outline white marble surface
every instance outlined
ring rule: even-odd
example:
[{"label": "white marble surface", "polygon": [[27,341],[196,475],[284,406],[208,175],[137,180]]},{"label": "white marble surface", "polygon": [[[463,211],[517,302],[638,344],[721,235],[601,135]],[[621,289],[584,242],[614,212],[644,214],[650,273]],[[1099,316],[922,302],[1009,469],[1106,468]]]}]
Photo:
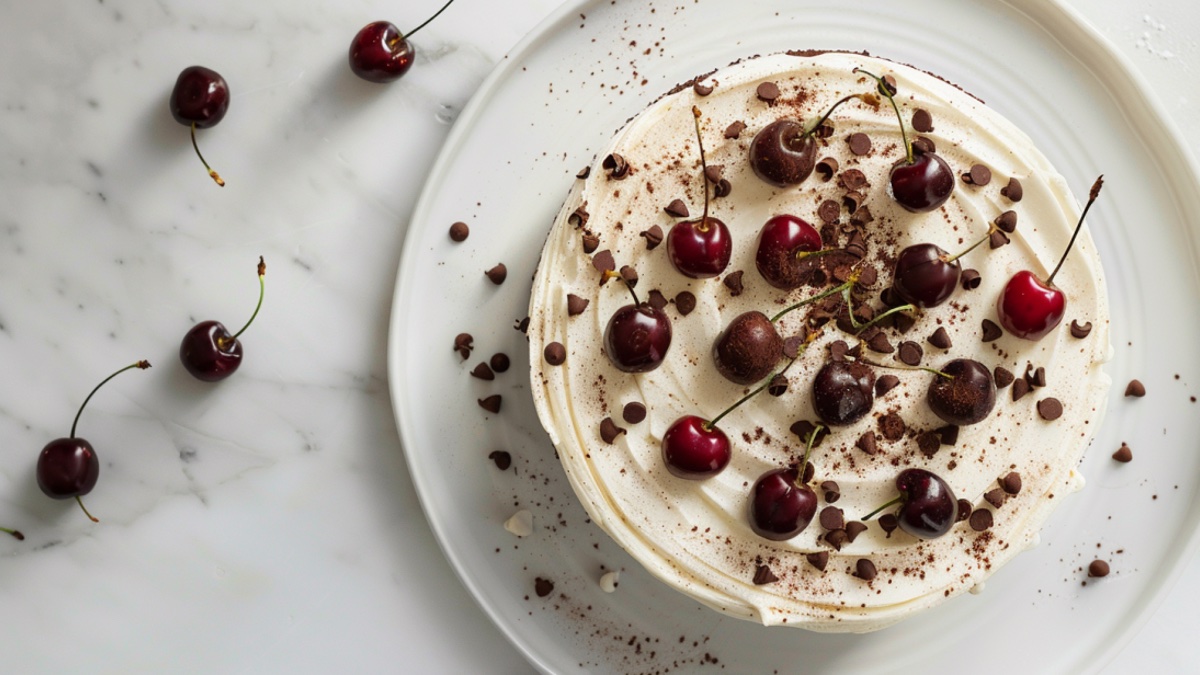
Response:
[{"label": "white marble surface", "polygon": [[[359,672],[530,672],[530,668],[485,617],[446,565],[418,505],[398,441],[385,379],[387,319],[405,226],[425,176],[455,115],[502,55],[560,3],[556,0],[460,1],[416,38],[420,57],[402,82],[381,87],[356,80],[345,64],[348,41],[362,24],[383,17],[409,27],[437,8],[436,0],[404,3],[261,0],[255,3],[103,0],[87,3],[5,2],[0,28],[0,340],[0,523],[24,530],[27,541],[0,540],[4,672],[335,672],[352,663]],[[1200,8],[1181,0],[1070,0],[1144,75],[1192,148],[1200,148],[1200,97],[1191,85],[1200,73]],[[144,357],[156,368],[121,375],[94,399],[78,427],[102,455],[101,481],[86,502],[102,523],[90,524],[71,501],[52,502],[38,492],[32,473],[39,448],[67,431],[82,396],[108,372]],[[1172,595],[1106,672],[1181,672],[1200,655],[1190,631],[1200,590],[1200,559],[1191,562]],[[239,327],[253,309],[257,255],[268,261],[266,304],[243,338],[247,360],[237,375],[216,387],[195,382],[178,366],[177,341],[194,321],[211,317]],[[164,103],[178,70],[195,62],[221,71],[232,86],[231,112],[220,125],[199,135],[206,156],[229,182],[222,191],[208,181]]]}]

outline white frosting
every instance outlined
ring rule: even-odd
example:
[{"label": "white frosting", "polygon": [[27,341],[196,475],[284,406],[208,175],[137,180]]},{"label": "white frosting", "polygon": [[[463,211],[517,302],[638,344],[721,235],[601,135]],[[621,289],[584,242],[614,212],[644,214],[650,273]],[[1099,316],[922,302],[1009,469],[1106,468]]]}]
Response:
[{"label": "white frosting", "polygon": [[[1069,297],[1064,324],[1038,343],[1006,335],[991,344],[980,341],[982,319],[996,320],[996,300],[1005,282],[1021,268],[1045,277],[1066,246],[1080,209],[1064,181],[1026,135],[977,100],[939,79],[895,63],[854,54],[832,53],[809,57],[777,55],[743,61],[701,80],[715,90],[702,98],[689,87],[661,99],[627,124],[597,159],[588,179],[576,182],[546,243],[533,288],[529,329],[533,392],[541,420],[557,448],[567,475],[591,518],[655,576],[704,603],[735,617],[824,631],[870,632],[973,588],[1038,539],[1039,528],[1055,506],[1083,483],[1074,469],[1101,419],[1110,379],[1100,369],[1110,354],[1107,300],[1099,257],[1086,227],[1055,282]],[[766,285],[753,264],[758,232],[770,216],[788,212],[821,227],[816,208],[825,199],[840,200],[844,190],[815,174],[797,188],[777,189],[756,178],[746,162],[749,143],[758,129],[785,115],[811,123],[842,95],[874,91],[873,82],[851,72],[856,66],[895,77],[906,125],[918,107],[932,113],[937,151],[959,175],[978,162],[991,168],[994,180],[983,188],[958,181],[950,202],[931,214],[910,214],[887,196],[887,170],[904,152],[893,108],[850,101],[831,117],[836,132],[817,150],[868,178],[867,261],[880,264],[880,287],[890,283],[891,267],[883,263],[905,245],[928,241],[956,253],[986,232],[988,223],[1006,209],[1017,211],[1019,223],[1011,244],[992,250],[985,244],[962,258],[962,267],[978,269],[984,283],[923,314],[904,337],[888,328],[891,344],[913,339],[926,351],[922,365],[934,367],[961,356],[1023,375],[1028,363],[1045,368],[1048,386],[1013,402],[1010,387],[998,391],[996,409],[983,423],[961,428],[957,443],[927,458],[918,451],[914,433],[943,426],[924,402],[930,373],[875,370],[898,375],[901,385],[876,400],[872,413],[854,425],[836,429],[813,453],[815,481],[836,480],[847,520],[861,518],[896,495],[893,479],[905,467],[927,468],[945,479],[957,496],[994,512],[994,526],[980,534],[963,522],[939,539],[923,542],[897,529],[889,538],[875,522],[852,543],[833,551],[817,521],[788,542],[768,542],[749,529],[747,515],[749,488],[763,472],[797,462],[805,449],[788,427],[798,419],[816,420],[810,401],[812,376],[826,359],[828,341],[853,338],[830,325],[788,373],[792,385],[781,398],[761,394],[720,422],[733,444],[733,459],[723,474],[703,482],[669,475],[661,460],[661,435],[678,417],[692,413],[711,419],[749,390],[719,376],[711,356],[713,340],[735,315],[757,309],[766,313],[816,293],[810,287],[787,293]],[[608,318],[631,298],[620,282],[602,284],[568,216],[586,202],[587,226],[614,255],[618,266],[632,265],[641,277],[636,289],[644,300],[652,288],[670,298],[687,289],[697,296],[696,310],[685,317],[669,305],[675,335],[666,360],[659,369],[638,376],[617,371],[604,355],[602,338]],[[728,224],[735,244],[728,272],[743,271],[744,292],[735,298],[720,279],[691,280],[672,268],[663,245],[650,251],[639,233],[657,223],[666,233],[675,221],[662,207],[679,197],[698,217],[704,202],[691,107],[700,107],[708,164],[722,164],[733,194],[711,202],[712,214]],[[896,442],[879,439],[879,453],[867,456],[854,442],[891,410],[903,417],[910,434]],[[995,509],[982,499],[1009,470],[1019,472],[1024,488]],[[610,151],[625,156],[633,170],[624,180],[611,180],[599,163]],[[1036,402],[1052,395],[1064,403],[1065,414],[1052,423],[1038,417]],[[874,144],[870,155],[854,157],[845,139],[855,130],[867,133]],[[551,367],[541,355],[551,340],[567,346],[566,364]],[[773,107],[755,97],[762,81],[776,81],[783,94]],[[624,404],[644,402],[649,416],[637,425],[621,420]],[[600,422],[608,416],[627,431],[609,445],[600,438]],[[1011,175],[1023,183],[1024,200],[1013,204],[999,193]],[[859,558],[873,560],[879,574],[871,583],[851,575]],[[925,341],[939,327],[945,328],[954,345],[946,352]],[[568,317],[567,293],[591,300],[583,314]],[[783,335],[799,333],[802,312],[793,312],[779,323]],[[779,581],[754,585],[756,565],[767,564]],[[824,573],[807,562],[805,553],[830,551]],[[1070,337],[1071,320],[1094,325],[1086,339]],[[722,132],[737,120],[747,125],[738,139],[726,139]],[[876,362],[897,363],[893,355],[864,352]]]}]

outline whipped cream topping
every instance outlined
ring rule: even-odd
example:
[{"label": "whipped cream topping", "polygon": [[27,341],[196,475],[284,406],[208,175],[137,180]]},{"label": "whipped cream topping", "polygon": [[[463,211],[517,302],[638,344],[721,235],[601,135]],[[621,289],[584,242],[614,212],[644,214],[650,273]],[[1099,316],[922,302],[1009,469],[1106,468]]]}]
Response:
[{"label": "whipped cream topping", "polygon": [[[1056,506],[1084,484],[1075,468],[1101,420],[1110,380],[1101,367],[1111,353],[1106,292],[1099,258],[1086,226],[1054,283],[1068,296],[1066,320],[1038,343],[1008,335],[983,343],[981,321],[997,321],[996,301],[1007,279],[1024,268],[1045,279],[1066,247],[1080,209],[1068,186],[1026,135],[975,98],[939,78],[896,63],[847,52],[812,55],[778,54],[740,62],[699,79],[713,91],[704,97],[689,86],[663,97],[625,125],[571,190],[545,245],[531,295],[529,333],[534,401],[574,489],[592,519],[652,574],[710,607],[743,619],[831,632],[876,630],[973,588],[1037,540],[1040,527]],[[960,428],[956,442],[927,455],[918,449],[917,434],[945,426],[924,401],[931,373],[875,368],[876,376],[895,374],[900,385],[876,399],[871,414],[853,425],[835,428],[812,452],[819,511],[827,506],[820,482],[836,481],[846,521],[860,519],[898,494],[893,480],[906,467],[926,468],[944,478],[958,497],[992,513],[994,525],[980,533],[963,520],[942,538],[924,541],[897,529],[888,536],[876,521],[839,551],[825,541],[818,518],[793,539],[773,543],[754,534],[748,522],[749,490],[760,474],[800,462],[805,441],[788,430],[796,420],[814,420],[811,378],[829,356],[829,342],[857,340],[829,323],[786,373],[791,383],[784,396],[759,395],[720,421],[732,444],[732,461],[720,475],[700,482],[676,478],[662,464],[661,436],[676,419],[692,413],[710,420],[751,389],[725,380],[713,366],[713,342],[731,319],[748,310],[773,313],[820,290],[808,287],[785,293],[766,284],[754,265],[758,233],[769,217],[787,212],[822,228],[818,208],[826,199],[841,203],[845,189],[815,173],[798,187],[778,189],[755,177],[746,158],[754,133],[783,116],[811,124],[842,95],[875,92],[875,83],[853,69],[894,76],[906,125],[919,108],[933,116],[928,138],[959,176],[977,163],[991,168],[992,182],[978,187],[958,178],[951,199],[935,212],[912,215],[889,198],[887,172],[905,153],[895,113],[887,101],[845,103],[829,118],[835,132],[818,143],[817,158],[834,157],[841,168],[862,170],[869,185],[861,189],[874,219],[858,228],[866,239],[866,263],[880,272],[873,298],[891,282],[892,262],[900,248],[927,241],[955,254],[986,233],[990,222],[1010,208],[1019,216],[1010,244],[993,249],[986,243],[960,258],[961,267],[977,269],[983,282],[973,290],[958,289],[948,303],[919,313],[911,330],[884,329],[892,345],[911,339],[925,350],[921,365],[936,368],[954,358],[970,358],[1023,377],[1028,366],[1045,368],[1045,383],[1014,403],[1010,387],[998,390],[996,408],[983,422]],[[654,289],[670,300],[685,290],[695,295],[695,309],[684,316],[673,302],[665,309],[673,324],[673,342],[662,366],[646,374],[617,371],[602,351],[605,325],[631,295],[619,280],[602,284],[581,237],[586,231],[640,276],[635,290],[644,301]],[[742,271],[743,292],[735,295],[721,279],[691,280],[673,269],[663,244],[650,250],[642,233],[657,224],[665,234],[677,220],[663,207],[680,198],[696,218],[704,207],[704,189],[691,107],[699,107],[707,163],[720,166],[733,191],[711,202],[711,214],[727,223],[735,243],[728,273]],[[995,507],[983,498],[1012,470],[1021,475],[1022,488]],[[907,433],[892,441],[880,433],[880,418],[892,412],[903,420]],[[1035,403],[1050,396],[1062,401],[1065,413],[1053,422],[1040,418]],[[802,334],[805,312],[796,310],[777,322],[782,336]],[[626,159],[629,171],[618,181],[601,163],[612,152]],[[873,147],[866,155],[854,155],[846,138],[855,131],[867,134]],[[622,420],[622,409],[630,402],[644,403],[649,415],[637,424]],[[565,345],[566,362],[550,366],[542,352],[551,341]],[[1000,193],[1010,177],[1020,179],[1024,198],[1015,203]],[[775,82],[781,95],[771,104],[755,95],[761,82]],[[599,431],[606,417],[626,431],[607,444]],[[866,558],[878,569],[870,582],[854,575],[858,560]],[[865,432],[876,432],[877,453],[868,455],[855,444]],[[826,230],[845,244],[849,213],[842,207],[839,224]],[[939,350],[926,339],[943,327],[953,346]],[[896,355],[863,350],[864,357],[881,364],[899,364]],[[590,301],[578,315],[568,313],[568,293]],[[1071,337],[1071,320],[1094,326],[1087,338]],[[756,571],[765,564],[778,580],[755,585]],[[808,562],[808,553],[829,553],[824,571]],[[736,138],[725,131],[738,122],[746,126]]]}]

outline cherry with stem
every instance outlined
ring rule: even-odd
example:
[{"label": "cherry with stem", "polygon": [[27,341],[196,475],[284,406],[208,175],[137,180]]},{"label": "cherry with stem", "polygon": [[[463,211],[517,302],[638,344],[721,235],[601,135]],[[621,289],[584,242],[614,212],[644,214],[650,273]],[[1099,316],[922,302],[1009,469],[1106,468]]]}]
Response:
[{"label": "cherry with stem", "polygon": [[701,111],[693,105],[692,110],[701,163],[701,179],[704,192],[703,214],[699,220],[688,220],[679,222],[672,226],[668,233],[666,243],[668,257],[676,269],[687,277],[700,279],[715,277],[722,273],[728,266],[732,252],[732,240],[729,230],[723,221],[709,215],[710,205],[706,159],[700,126]]},{"label": "cherry with stem", "polygon": [[448,0],[436,13],[405,35],[393,23],[386,21],[378,21],[368,24],[357,33],[350,46],[348,57],[351,70],[362,79],[376,83],[387,83],[399,79],[411,68],[415,55],[415,47],[408,41],[412,36],[435,19],[452,4],[453,0]]},{"label": "cherry with stem", "polygon": [[818,500],[814,491],[803,479],[815,440],[824,427],[816,425],[807,438],[804,456],[798,466],[771,470],[765,473],[757,479],[751,490],[749,521],[752,530],[761,537],[774,541],[780,541],[792,538],[805,529],[814,517]]},{"label": "cherry with stem", "polygon": [[951,255],[933,243],[914,244],[903,249],[897,257],[893,273],[892,287],[897,297],[907,303],[923,308],[935,307],[947,301],[953,294],[959,282],[961,270],[958,260],[988,240],[999,228],[993,222],[985,235],[958,254]]},{"label": "cherry with stem", "polygon": [[169,100],[169,108],[175,120],[181,124],[190,127],[191,141],[195,153],[214,182],[223,187],[226,183],[216,171],[212,169],[199,150],[196,138],[196,128],[210,128],[221,121],[227,112],[230,97],[227,83],[223,77],[215,71],[201,66],[191,66],[183,70],[178,77]]},{"label": "cherry with stem", "polygon": [[265,262],[260,255],[257,270],[260,289],[257,304],[248,321],[235,333],[231,334],[223,324],[212,320],[202,321],[191,328],[185,335],[180,346],[180,358],[186,370],[196,378],[208,382],[220,381],[230,376],[240,367],[243,356],[243,348],[238,338],[253,323],[261,308],[265,293]]},{"label": "cherry with stem", "polygon": [[622,279],[633,300],[632,304],[623,306],[616,310],[607,323],[604,335],[605,353],[616,368],[624,372],[635,373],[649,372],[659,367],[666,357],[672,338],[672,324],[665,312],[639,300],[632,283],[622,278],[619,273],[609,270],[604,273],[605,279],[612,278]]},{"label": "cherry with stem", "polygon": [[816,142],[814,135],[840,105],[852,99],[864,99],[862,94],[851,94],[837,101],[813,124],[807,127],[797,120],[784,118],[770,123],[757,133],[751,143],[749,154],[749,162],[756,175],[769,184],[782,188],[799,184],[809,177],[814,169],[816,161]]},{"label": "cherry with stem", "polygon": [[924,469],[910,468],[900,472],[894,483],[901,494],[861,519],[866,522],[890,506],[901,504],[896,514],[900,529],[920,539],[935,539],[947,533],[957,521],[958,501],[947,482],[937,475]]}]

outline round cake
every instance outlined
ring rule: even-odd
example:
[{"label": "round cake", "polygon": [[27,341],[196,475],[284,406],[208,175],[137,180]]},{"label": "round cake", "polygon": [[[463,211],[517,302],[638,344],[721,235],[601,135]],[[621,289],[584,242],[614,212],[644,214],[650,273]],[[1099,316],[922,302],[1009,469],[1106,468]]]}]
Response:
[{"label": "round cake", "polygon": [[575,182],[546,242],[533,285],[529,326],[534,401],[572,485],[592,520],[657,578],[711,607],[738,618],[829,632],[874,631],[975,588],[1018,553],[1036,544],[1042,524],[1058,504],[1084,484],[1076,468],[1101,420],[1110,380],[1101,369],[1110,354],[1108,302],[1099,257],[1086,227],[1073,239],[1082,212],[1073,191],[1026,135],[982,102],[935,75],[863,54],[803,52],[750,58],[676,87],[626,124]]}]

